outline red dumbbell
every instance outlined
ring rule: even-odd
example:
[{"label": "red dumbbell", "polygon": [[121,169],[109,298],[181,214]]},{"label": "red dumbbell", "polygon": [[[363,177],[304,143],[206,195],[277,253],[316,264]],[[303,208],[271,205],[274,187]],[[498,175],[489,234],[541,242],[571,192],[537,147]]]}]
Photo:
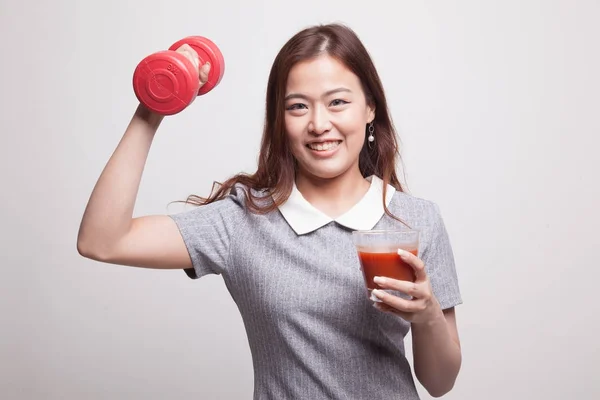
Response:
[{"label": "red dumbbell", "polygon": [[[154,112],[163,115],[172,115],[181,111],[193,102],[196,97],[207,93],[219,84],[224,74],[225,65],[223,55],[215,44],[207,38],[200,36],[191,36],[180,40],[172,45],[168,50],[155,53],[143,59],[135,69],[133,77],[133,84],[135,95],[142,104]],[[200,88],[199,72],[192,62],[182,54],[175,51],[184,44],[189,44],[198,54],[200,67],[208,61],[211,65],[207,82]]]}]

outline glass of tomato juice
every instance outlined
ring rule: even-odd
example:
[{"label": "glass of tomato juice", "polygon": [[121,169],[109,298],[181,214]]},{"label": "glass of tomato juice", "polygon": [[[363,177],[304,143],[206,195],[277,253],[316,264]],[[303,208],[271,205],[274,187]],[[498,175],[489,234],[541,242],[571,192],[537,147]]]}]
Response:
[{"label": "glass of tomato juice", "polygon": [[[402,249],[418,256],[419,240],[419,230],[407,229],[404,230],[372,230],[354,231],[352,234],[353,242],[356,247],[369,298],[373,301],[380,302],[378,298],[372,294],[372,290],[381,288],[373,281],[374,276],[388,277],[394,279],[415,282],[415,278],[414,269],[401,258],[398,254],[398,249]],[[403,297],[407,296],[397,292],[386,290],[391,293]]]}]

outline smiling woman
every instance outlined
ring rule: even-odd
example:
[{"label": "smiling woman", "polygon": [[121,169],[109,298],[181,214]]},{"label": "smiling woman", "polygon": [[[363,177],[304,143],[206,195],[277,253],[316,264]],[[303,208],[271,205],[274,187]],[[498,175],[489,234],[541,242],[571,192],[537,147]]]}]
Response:
[{"label": "smiling woman", "polygon": [[[375,398],[419,399],[402,339],[412,328],[415,375],[432,396],[443,395],[453,387],[462,359],[453,307],[462,302],[450,242],[436,203],[405,194],[394,169],[399,156],[396,134],[389,115],[382,85],[367,51],[353,30],[339,24],[307,28],[290,39],[277,55],[269,77],[266,102],[266,115],[257,172],[232,176],[207,198],[192,196],[187,200],[200,207],[176,215],[131,217],[149,147],[162,119],[140,105],[95,187],[83,217],[77,245],[81,255],[104,262],[150,268],[180,268],[194,279],[209,274],[221,274],[241,313],[248,336],[254,367],[254,398],[358,399]],[[397,250],[402,262],[414,269],[414,282],[385,277],[372,277],[379,287],[409,294],[409,299],[373,288],[378,304],[375,308],[366,291],[352,232],[363,230],[396,230],[405,228],[405,224],[420,232],[418,254]],[[201,80],[208,73],[206,64],[198,71]]]}]

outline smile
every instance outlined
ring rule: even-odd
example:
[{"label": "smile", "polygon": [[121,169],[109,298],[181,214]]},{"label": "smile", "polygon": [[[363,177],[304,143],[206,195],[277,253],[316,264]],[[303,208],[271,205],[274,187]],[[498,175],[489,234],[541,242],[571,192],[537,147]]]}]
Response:
[{"label": "smile", "polygon": [[341,143],[341,141],[337,140],[335,141],[331,141],[316,143],[310,143],[306,146],[312,150],[319,151],[328,151],[337,148]]}]

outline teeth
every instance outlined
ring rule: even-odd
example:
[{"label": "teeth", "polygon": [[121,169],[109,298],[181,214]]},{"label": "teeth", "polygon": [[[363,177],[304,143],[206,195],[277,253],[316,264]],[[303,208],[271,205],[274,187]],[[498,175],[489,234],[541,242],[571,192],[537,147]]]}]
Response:
[{"label": "teeth", "polygon": [[308,144],[308,147],[313,150],[322,151],[327,151],[332,149],[338,146],[340,142],[338,141],[334,141],[336,142],[330,142],[318,143]]}]

